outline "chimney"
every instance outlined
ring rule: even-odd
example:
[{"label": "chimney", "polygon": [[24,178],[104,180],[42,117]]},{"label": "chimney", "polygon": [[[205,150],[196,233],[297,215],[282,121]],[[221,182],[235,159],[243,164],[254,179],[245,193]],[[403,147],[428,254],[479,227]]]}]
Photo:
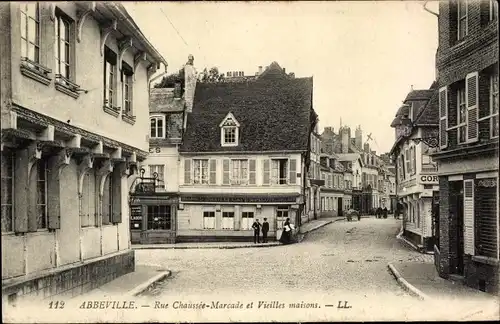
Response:
[{"label": "chimney", "polygon": [[286,69],[284,68],[282,69],[284,74],[286,74]]},{"label": "chimney", "polygon": [[344,153],[348,153],[349,151],[350,133],[350,129],[347,127],[346,127],[341,130],[341,152]]},{"label": "chimney", "polygon": [[184,96],[186,104],[186,112],[192,112],[194,96],[194,93],[196,85],[197,78],[196,77],[196,71],[193,65],[194,58],[191,54],[188,58],[188,63],[184,67],[185,87]]},{"label": "chimney", "polygon": [[362,149],[362,131],[360,126],[358,124],[358,126],[355,131],[355,143],[356,147],[360,150]]},{"label": "chimney", "polygon": [[364,146],[364,152],[365,152],[369,153],[370,151],[369,143],[365,143]]},{"label": "chimney", "polygon": [[258,66],[258,75],[262,74],[263,70],[262,72],[263,69],[262,66]]},{"label": "chimney", "polygon": [[174,98],[176,99],[180,99],[182,96],[182,92],[181,83],[180,81],[176,81],[175,83],[174,90]]}]

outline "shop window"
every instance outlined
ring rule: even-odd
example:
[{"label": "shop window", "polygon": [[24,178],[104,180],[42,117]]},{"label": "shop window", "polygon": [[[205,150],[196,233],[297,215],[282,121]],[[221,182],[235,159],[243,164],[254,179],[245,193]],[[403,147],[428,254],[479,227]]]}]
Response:
[{"label": "shop window", "polygon": [[1,152],[1,189],[1,229],[2,233],[7,232],[13,231],[13,197],[14,185],[13,181],[14,175],[14,153],[11,151],[5,150]]},{"label": "shop window", "polygon": [[233,230],[234,228],[234,212],[223,212],[222,215],[222,229],[229,230]]},{"label": "shop window", "polygon": [[204,211],[203,214],[203,228],[206,229],[215,229],[215,212],[211,211]]},{"label": "shop window", "polygon": [[254,221],[254,212],[244,211],[243,213],[242,211],[241,229],[244,230],[248,230],[252,229],[252,225]]},{"label": "shop window", "polygon": [[171,205],[158,205],[156,206],[147,206],[147,211],[148,222],[147,230],[170,230],[172,225],[171,210]]},{"label": "shop window", "polygon": [[286,220],[289,216],[289,207],[287,206],[285,207],[278,207],[276,211],[277,229],[283,229],[283,225]]}]

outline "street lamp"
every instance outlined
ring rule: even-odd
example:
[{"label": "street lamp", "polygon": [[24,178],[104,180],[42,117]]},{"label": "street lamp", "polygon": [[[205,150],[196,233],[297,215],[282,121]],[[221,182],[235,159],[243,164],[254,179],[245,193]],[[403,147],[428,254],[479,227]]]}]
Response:
[{"label": "street lamp", "polygon": [[[437,148],[439,145],[439,137],[436,133],[436,135],[417,138],[411,138],[411,139],[414,143],[418,145],[421,142],[425,143],[428,146],[432,148]],[[403,126],[405,136],[407,137],[410,135],[410,131],[413,126],[411,119],[405,116],[405,117],[401,118],[400,123],[401,126]]]}]

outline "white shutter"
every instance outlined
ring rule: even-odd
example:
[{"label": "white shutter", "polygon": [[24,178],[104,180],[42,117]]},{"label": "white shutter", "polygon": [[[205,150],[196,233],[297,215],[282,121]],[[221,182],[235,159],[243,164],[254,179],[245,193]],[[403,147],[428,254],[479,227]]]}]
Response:
[{"label": "white shutter", "polygon": [[210,159],[209,162],[209,184],[213,185],[216,184],[216,169],[217,161],[214,159]]},{"label": "white shutter", "polygon": [[467,142],[470,143],[478,141],[479,136],[478,125],[478,72],[473,72],[466,76],[466,93],[467,115],[467,132],[466,134]]},{"label": "white shutter", "polygon": [[228,159],[224,159],[223,162],[223,185],[229,185],[230,183],[230,160]]},{"label": "white shutter", "polygon": [[464,254],[474,255],[474,200],[474,180],[464,180],[464,219],[463,217],[464,225]]},{"label": "white shutter", "polygon": [[270,183],[270,160],[267,159],[263,161],[263,185],[269,185]]},{"label": "white shutter", "polygon": [[447,132],[448,124],[447,114],[448,110],[448,96],[447,87],[443,87],[439,89],[439,114],[440,118],[439,125],[439,134],[440,148],[443,149],[447,147],[448,143],[448,136]]},{"label": "white shutter", "polygon": [[249,162],[249,185],[256,185],[256,160],[254,159],[250,159]]},{"label": "white shutter", "polygon": [[297,163],[296,159],[290,159],[289,162],[289,184],[294,185],[296,184],[297,180],[297,173],[296,166],[297,168]]},{"label": "white shutter", "polygon": [[192,160],[190,159],[184,159],[184,184],[191,184],[191,164]]}]

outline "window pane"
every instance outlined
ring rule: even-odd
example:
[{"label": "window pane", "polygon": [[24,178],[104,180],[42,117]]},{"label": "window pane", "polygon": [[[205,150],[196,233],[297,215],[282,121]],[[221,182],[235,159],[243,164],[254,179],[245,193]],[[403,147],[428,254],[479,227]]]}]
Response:
[{"label": "window pane", "polygon": [[38,23],[32,19],[28,19],[28,40],[34,44],[38,44]]},{"label": "window pane", "polygon": [[32,17],[37,20],[38,20],[38,5],[36,2],[26,3],[27,10],[27,14],[31,17]]},{"label": "window pane", "polygon": [[25,14],[23,13],[21,13],[21,37],[25,39],[27,39],[26,29],[27,27],[27,18]]}]

